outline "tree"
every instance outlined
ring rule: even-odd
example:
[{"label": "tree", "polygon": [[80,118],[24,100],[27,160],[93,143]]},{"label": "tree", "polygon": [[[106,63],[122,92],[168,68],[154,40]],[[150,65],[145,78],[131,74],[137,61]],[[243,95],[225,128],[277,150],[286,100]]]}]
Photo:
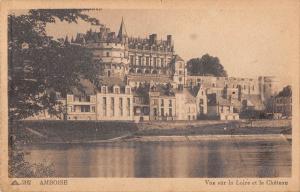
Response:
[{"label": "tree", "polygon": [[29,116],[36,114],[42,110],[47,110],[52,113],[55,113],[58,103],[49,92],[60,92],[63,96],[69,91],[72,86],[78,86],[79,79],[82,77],[92,80],[96,80],[96,73],[94,69],[94,65],[91,53],[82,47],[70,44],[63,44],[54,40],[46,34],[45,28],[48,23],[55,23],[57,20],[69,22],[76,22],[80,19],[95,25],[99,24],[98,20],[89,16],[85,12],[88,10],[78,9],[53,9],[49,10],[45,9],[31,10],[26,14],[17,16],[11,13],[8,17],[8,75],[9,115],[9,119],[14,120],[23,119]]},{"label": "tree", "polygon": [[192,75],[211,75],[221,77],[227,77],[227,73],[224,69],[223,65],[220,62],[218,57],[214,57],[209,55],[210,54],[206,54],[199,58],[194,58],[190,59],[187,63],[188,68],[188,72]]},{"label": "tree", "polygon": [[289,86],[284,87],[278,94],[277,97],[291,97],[292,95],[292,91],[291,86],[287,85]]}]

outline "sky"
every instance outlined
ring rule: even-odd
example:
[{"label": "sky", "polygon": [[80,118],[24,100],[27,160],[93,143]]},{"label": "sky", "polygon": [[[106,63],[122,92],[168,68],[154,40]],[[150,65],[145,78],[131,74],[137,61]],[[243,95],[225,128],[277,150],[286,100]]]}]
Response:
[{"label": "sky", "polygon": [[[94,16],[113,31],[117,32],[123,16],[128,36],[131,36],[144,38],[153,33],[157,34],[159,39],[165,39],[168,34],[172,35],[174,42],[175,52],[187,61],[192,58],[200,57],[207,53],[218,58],[230,76],[241,77],[276,76],[281,80],[282,84],[291,84],[292,81],[291,74],[293,72],[292,65],[299,65],[298,55],[299,47],[298,41],[299,32],[298,17],[297,12],[292,9],[278,6],[269,8],[265,7],[215,7],[196,9],[108,9],[87,12],[89,15]],[[58,22],[47,26],[47,33],[55,38],[64,37],[68,35],[69,39],[73,36],[75,37],[77,32],[85,32],[91,28],[96,31],[100,29],[81,21],[76,24],[70,24]]]}]

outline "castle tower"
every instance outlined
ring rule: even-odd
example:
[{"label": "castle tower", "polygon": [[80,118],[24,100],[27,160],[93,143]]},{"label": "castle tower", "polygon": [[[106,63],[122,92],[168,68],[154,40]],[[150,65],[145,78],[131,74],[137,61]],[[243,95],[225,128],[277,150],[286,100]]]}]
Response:
[{"label": "castle tower", "polygon": [[277,78],[273,76],[260,76],[258,80],[259,80],[259,90],[261,97],[261,98],[264,103],[268,102],[268,101],[271,97],[276,95],[278,92],[278,84],[279,82]]},{"label": "castle tower", "polygon": [[86,42],[85,47],[90,50],[93,54],[93,58],[97,67],[97,70],[99,70],[99,77],[115,77],[123,79],[129,70],[128,63],[128,42],[127,44],[128,39],[123,18],[122,19],[120,28],[117,36],[108,28],[102,25],[99,32],[93,31],[88,31],[83,38]]},{"label": "castle tower", "polygon": [[186,70],[186,66],[185,62],[180,56],[176,55],[175,54],[173,61],[173,67],[172,65],[173,71],[173,80],[179,87],[179,85],[184,86],[185,84],[185,79],[187,71]]}]

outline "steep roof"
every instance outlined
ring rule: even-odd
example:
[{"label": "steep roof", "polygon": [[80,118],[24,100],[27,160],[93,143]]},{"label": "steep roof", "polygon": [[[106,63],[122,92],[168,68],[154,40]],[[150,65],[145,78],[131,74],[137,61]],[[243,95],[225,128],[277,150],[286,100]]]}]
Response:
[{"label": "steep roof", "polygon": [[233,106],[233,103],[228,99],[224,99],[226,98],[219,97],[214,93],[210,94],[207,95],[208,101],[208,105],[211,106],[217,105],[228,106]]},{"label": "steep roof", "polygon": [[117,37],[121,39],[124,37],[127,37],[127,34],[125,26],[123,16],[122,19],[118,34],[118,36]]},{"label": "steep roof", "polygon": [[194,95],[192,93],[190,89],[188,89],[184,88],[183,91],[183,92],[185,96],[185,103],[196,103],[196,99]]},{"label": "steep roof", "polygon": [[175,55],[175,61],[184,61],[179,55]]}]

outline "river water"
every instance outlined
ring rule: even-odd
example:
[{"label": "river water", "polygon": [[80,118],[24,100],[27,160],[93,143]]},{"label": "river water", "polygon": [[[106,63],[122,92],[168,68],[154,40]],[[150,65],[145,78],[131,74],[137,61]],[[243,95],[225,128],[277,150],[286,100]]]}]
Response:
[{"label": "river water", "polygon": [[278,139],[212,139],[214,140],[156,142],[133,141],[91,144],[54,144],[25,146],[25,159],[31,163],[45,162],[54,164],[55,173],[55,177],[137,177],[141,178],[158,177],[265,177],[291,177],[291,145],[284,139],[279,137]]}]

